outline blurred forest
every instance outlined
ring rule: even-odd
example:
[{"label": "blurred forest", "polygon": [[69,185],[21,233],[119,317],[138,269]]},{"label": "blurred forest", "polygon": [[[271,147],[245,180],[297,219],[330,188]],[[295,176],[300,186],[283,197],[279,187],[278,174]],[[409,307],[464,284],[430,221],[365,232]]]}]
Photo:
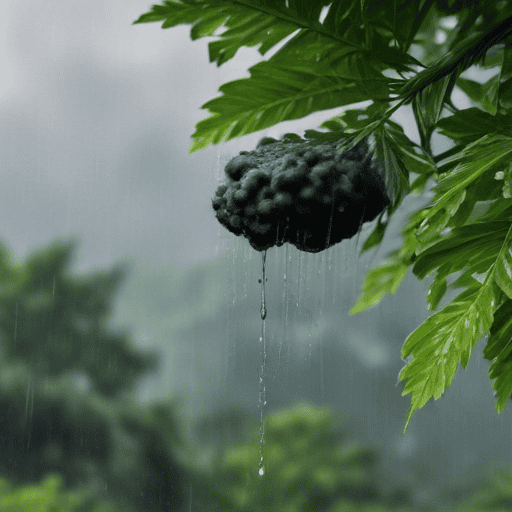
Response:
[{"label": "blurred forest", "polygon": [[[298,391],[294,405],[292,393],[306,373],[299,366],[314,365],[314,352],[324,348],[325,365],[319,378],[326,382],[340,359],[336,354],[345,343],[313,344],[312,337],[335,338],[327,321],[340,305],[321,303],[323,326],[306,334],[306,356],[297,335],[293,309],[285,307],[284,342],[269,350],[268,382],[270,407],[265,419],[264,451],[265,475],[258,476],[259,448],[258,420],[254,401],[243,387],[255,382],[257,343],[252,353],[240,338],[235,340],[240,350],[233,354],[222,353],[212,338],[221,337],[226,318],[236,332],[243,333],[241,326],[259,323],[246,317],[240,303],[252,302],[251,291],[244,292],[245,283],[225,278],[239,263],[251,268],[252,257],[237,249],[215,262],[191,269],[169,284],[177,301],[155,295],[155,304],[163,313],[172,303],[177,307],[166,318],[180,318],[181,339],[167,341],[172,344],[189,343],[204,372],[216,367],[215,354],[231,368],[216,379],[202,380],[203,391],[195,401],[211,402],[211,408],[194,405],[186,393],[175,393],[147,401],[136,394],[141,378],[171,371],[160,353],[139,348],[128,331],[111,327],[116,296],[129,270],[119,267],[85,276],[74,276],[69,270],[76,244],[58,242],[31,255],[26,261],[15,263],[5,243],[0,250],[0,396],[0,512],[95,512],[226,511],[335,512],[358,511],[376,512],[437,510],[506,511],[512,507],[512,473],[507,468],[487,474],[480,473],[443,488],[436,494],[421,494],[421,474],[413,471],[408,481],[387,470],[383,459],[393,457],[382,448],[389,443],[391,429],[399,432],[403,417],[400,413],[391,427],[380,424],[381,444],[360,437],[357,414],[347,421],[340,416],[340,406],[313,404],[317,396]],[[395,386],[386,381],[387,366],[382,365],[382,386],[364,407],[380,409],[377,404],[383,401],[389,415],[406,409]],[[227,284],[245,300],[224,300],[214,282]],[[233,387],[237,380],[240,384],[229,399],[212,400],[223,386]],[[394,332],[390,321],[389,332],[382,333],[382,344],[392,339],[396,346],[404,333]],[[337,285],[333,279],[320,295],[334,297]],[[320,391],[325,403],[332,401],[327,386]],[[269,321],[276,320],[281,309],[269,309]],[[149,280],[139,295],[157,289]],[[346,353],[347,364],[358,366],[357,358]],[[318,261],[327,269],[333,253]],[[306,305],[316,294],[312,292],[301,298]],[[287,250],[282,264],[288,265],[291,260]],[[228,304],[230,316],[218,313]],[[297,297],[291,293],[285,299],[297,303]],[[279,396],[276,381],[286,390]],[[278,254],[271,261],[279,268]],[[279,297],[271,293],[269,303]],[[418,457],[416,467],[424,463]]]}]

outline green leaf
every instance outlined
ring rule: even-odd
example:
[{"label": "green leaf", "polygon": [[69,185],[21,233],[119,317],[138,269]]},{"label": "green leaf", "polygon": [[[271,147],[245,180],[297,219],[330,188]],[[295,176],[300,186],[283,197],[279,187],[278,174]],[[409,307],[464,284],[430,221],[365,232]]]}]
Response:
[{"label": "green leaf", "polygon": [[497,261],[510,228],[510,221],[489,221],[487,222],[478,222],[452,229],[450,234],[419,254],[413,266],[413,273],[420,279],[425,278],[429,273],[438,268],[443,269],[438,271],[437,278],[444,278],[450,274],[461,270],[467,267],[471,267],[473,272],[482,273],[487,272]]},{"label": "green leaf", "polygon": [[507,167],[504,171],[500,171],[495,175],[496,180],[502,179],[504,183],[503,182],[502,194],[504,198],[508,199],[512,198],[512,163],[507,166]]},{"label": "green leaf", "polygon": [[441,193],[451,192],[455,189],[460,190],[468,185],[479,177],[486,171],[493,168],[501,163],[508,165],[512,156],[512,138],[496,134],[487,135],[470,145],[464,150],[461,161],[453,171],[445,174],[440,178],[435,190]]},{"label": "green leaf", "polygon": [[[310,31],[326,36],[337,44],[363,49],[354,39],[350,40],[344,39],[340,34],[321,24],[319,20],[323,7],[330,3],[324,1],[308,2],[300,1],[290,2],[288,7],[285,2],[270,2],[266,0],[244,0],[243,2],[235,0],[164,0],[162,5],[153,5],[151,11],[140,16],[134,23],[162,22],[162,28],[168,28],[184,24],[192,24],[191,39],[212,36],[217,36],[219,40],[209,43],[210,62],[217,62],[218,66],[233,58],[241,47],[258,47],[258,51],[263,55],[269,50],[297,30]],[[223,33],[215,34],[222,27],[227,28]]]},{"label": "green leaf", "polygon": [[351,316],[371,308],[379,304],[386,295],[396,293],[406,275],[414,255],[416,247],[416,238],[414,234],[414,223],[410,223],[404,227],[402,236],[403,242],[401,249],[390,252],[387,256],[388,261],[371,269],[364,278],[361,293],[354,306],[349,313]]},{"label": "green leaf", "polygon": [[494,270],[494,277],[495,281],[504,293],[510,298],[512,298],[512,239],[511,234],[512,228],[509,222],[505,221],[503,222],[509,226],[506,238],[500,248],[500,253],[499,258],[497,258],[496,264]]},{"label": "green leaf", "polygon": [[512,47],[508,46],[504,48],[503,62],[501,72],[499,89],[498,94],[498,102],[501,107],[507,109],[512,108]]},{"label": "green leaf", "polygon": [[467,288],[474,286],[478,286],[482,283],[472,276],[472,269],[468,269],[461,274],[455,281],[448,286],[450,289]]},{"label": "green leaf", "polygon": [[220,87],[223,96],[211,100],[201,107],[210,110],[212,116],[196,124],[196,131],[193,135],[194,141],[190,152],[205,148],[209,145],[229,140],[273,126],[283,121],[302,118],[316,111],[328,109],[369,99],[366,91],[357,84],[334,75],[318,74],[315,69],[308,66],[275,66],[270,62],[261,62],[250,68],[251,77],[227,83]]},{"label": "green leaf", "polygon": [[420,146],[412,141],[406,136],[402,127],[396,123],[388,121],[386,125],[388,133],[392,137],[394,146],[399,153],[404,164],[408,171],[420,174],[426,174],[428,178],[437,172],[436,165],[428,153]]},{"label": "green leaf", "polygon": [[357,301],[349,313],[351,316],[371,308],[379,304],[386,295],[396,293],[407,273],[409,265],[400,258],[394,257],[388,262],[371,269],[365,276],[362,287],[362,292]]},{"label": "green leaf", "polygon": [[478,199],[474,192],[470,189],[473,187],[468,187],[465,192],[465,195],[464,199],[455,213],[451,216],[446,225],[448,227],[452,228],[464,225],[471,215],[474,209],[476,203]]},{"label": "green leaf", "polygon": [[231,27],[223,32],[218,40],[212,42],[208,44],[210,62],[217,62],[218,67],[235,56],[239,48],[243,46],[248,47],[258,47],[258,51],[263,55],[277,44],[294,32],[299,28],[296,24],[277,19],[264,13],[259,13],[248,9],[244,9],[247,14],[234,17],[226,23]]},{"label": "green leaf", "polygon": [[512,222],[512,205],[510,200],[501,198],[494,201],[492,203],[487,211],[484,216],[479,219],[480,221],[495,220],[507,220]]},{"label": "green leaf", "polygon": [[417,177],[411,184],[410,188],[410,192],[414,192],[420,194],[424,191],[427,184],[430,178],[430,176],[426,174],[422,174]]},{"label": "green leaf", "polygon": [[[512,34],[512,27],[511,18],[509,17],[496,24],[492,24],[484,34],[475,33],[469,37],[462,38],[443,56],[426,69],[418,73],[406,82],[399,94],[407,101],[412,101],[420,91],[426,90],[429,86],[446,78],[454,83],[460,73],[490,54],[492,48],[503,41]],[[437,93],[442,92],[437,89]]]},{"label": "green leaf", "polygon": [[[488,202],[493,201],[502,197],[502,187],[500,182],[495,179],[491,172],[486,172],[479,178],[469,185],[465,190],[466,194],[464,200],[459,207],[456,213],[450,219],[446,226],[453,228],[464,225],[468,220],[479,202]],[[483,219],[479,218],[480,222]]]},{"label": "green leaf", "polygon": [[199,21],[192,27],[190,35],[191,40],[196,40],[203,37],[213,36],[218,29],[221,28],[226,20],[226,14],[222,12],[215,13],[211,12],[209,16]]},{"label": "green leaf", "polygon": [[402,148],[400,143],[406,138],[401,129],[397,129],[396,125],[389,125],[385,126],[380,124],[375,131],[375,157],[383,165],[385,172],[385,181],[388,192],[391,196],[391,200],[393,205],[390,213],[398,207],[404,197],[409,191],[409,170],[404,161],[404,148]]},{"label": "green leaf", "polygon": [[381,118],[388,107],[388,103],[378,102],[379,103],[374,102],[364,109],[347,109],[335,116],[323,122],[320,126],[327,129],[334,131],[340,130],[341,131],[353,132],[358,130],[362,130],[378,118]]},{"label": "green leaf", "polygon": [[456,84],[464,93],[468,95],[471,100],[477,103],[481,102],[484,95],[483,86],[479,83],[473,80],[461,77],[458,77]]},{"label": "green leaf", "polygon": [[[400,379],[409,379],[403,394],[413,393],[408,422],[414,410],[421,407],[431,398],[437,399],[450,384],[459,361],[465,369],[474,346],[493,324],[492,341],[486,357],[490,357],[497,349],[496,337],[504,338],[503,329],[498,320],[494,321],[494,313],[504,292],[508,298],[512,298],[512,226],[509,219],[474,223],[454,229],[449,236],[421,253],[414,264],[413,271],[421,278],[437,267],[436,280],[444,279],[447,275],[466,268],[463,276],[465,284],[459,278],[458,286],[465,285],[469,287],[440,312],[433,315],[407,339],[401,353],[404,358],[413,355],[414,359],[401,372]],[[496,384],[500,397],[506,392],[510,396],[510,383],[502,378]],[[503,369],[503,364],[495,363],[494,377],[498,379]],[[474,275],[483,277],[481,282],[475,279]],[[498,407],[504,407],[501,398]],[[510,369],[509,360],[505,368]],[[440,359],[441,352],[445,355]]]},{"label": "green leaf", "polygon": [[484,94],[482,100],[482,107],[493,116],[496,114],[498,106],[498,95],[500,83],[500,73],[493,77],[483,85]]},{"label": "green leaf", "polygon": [[512,117],[510,114],[493,116],[477,108],[470,108],[457,112],[453,115],[440,120],[437,125],[441,134],[456,140],[464,144],[468,144],[477,140],[486,135],[493,133],[501,133],[505,136],[512,128]]},{"label": "green leaf", "polygon": [[500,83],[499,94],[499,100],[500,104],[503,108],[510,109],[512,108],[512,78]]},{"label": "green leaf", "polygon": [[[494,319],[493,324],[490,330],[490,334],[484,351],[484,357],[489,360],[492,360],[498,357],[507,357],[512,354],[512,343],[508,342],[512,340],[512,300],[506,298],[497,309],[494,315]],[[503,342],[505,340],[505,345]]]},{"label": "green leaf", "polygon": [[432,310],[436,309],[440,301],[444,295],[446,291],[447,287],[447,283],[446,278],[441,276],[444,272],[436,276],[434,280],[427,293],[427,297],[428,309]]},{"label": "green leaf", "polygon": [[431,3],[423,1],[423,5],[420,10],[420,2],[415,2],[403,1],[398,5],[387,2],[373,2],[378,4],[387,6],[392,10],[394,15],[393,26],[393,33],[401,47],[408,50],[414,39],[418,30],[423,23],[430,9]]},{"label": "green leaf", "polygon": [[512,391],[512,300],[506,299],[495,312],[493,325],[491,326],[490,333],[484,352],[484,357],[492,362],[489,369],[489,377],[494,380],[493,387],[497,401],[497,411],[501,412],[511,397]]},{"label": "green leaf", "polygon": [[493,322],[493,314],[498,292],[490,279],[484,284],[467,289],[441,310],[431,316],[408,337],[402,349],[402,359],[413,357],[400,372],[399,380],[407,380],[402,396],[411,394],[411,406],[404,429],[405,432],[414,411],[421,408],[433,397],[437,401],[451,383],[460,361],[463,368],[467,367],[473,348],[482,336],[488,332]]},{"label": "green leaf", "polygon": [[164,0],[164,5],[153,5],[151,11],[140,16],[133,24],[156,22],[163,22],[162,28],[168,28],[182,24],[189,24],[196,23],[202,20],[203,16],[201,6],[195,2],[186,0],[180,1]]},{"label": "green leaf", "polygon": [[452,75],[448,75],[428,85],[414,96],[412,104],[423,148],[430,149],[430,141],[434,128],[440,117],[445,102],[449,97],[453,88],[453,79]]},{"label": "green leaf", "polygon": [[485,136],[466,147],[461,160],[452,172],[446,172],[439,180],[434,190],[436,194],[433,200],[433,205],[425,211],[424,217],[416,233],[420,242],[424,246],[431,242],[446,226],[451,217],[455,214],[458,208],[465,199],[466,188],[478,179],[483,173],[508,160],[512,157],[512,138],[496,134]]},{"label": "green leaf", "polygon": [[456,84],[474,101],[480,104],[485,111],[494,116],[497,112],[498,108],[500,85],[503,79],[502,76],[502,72],[505,56],[505,52],[503,47],[500,45],[496,49],[497,62],[494,65],[499,66],[499,70],[496,75],[489,79],[486,83],[482,84],[469,79],[458,77]]},{"label": "green leaf", "polygon": [[381,243],[382,239],[383,240],[386,228],[387,228],[388,222],[381,222],[382,214],[378,218],[377,224],[372,232],[368,237],[363,245],[361,249],[360,254],[362,254],[371,248]]},{"label": "green leaf", "polygon": [[458,112],[448,117],[442,119],[436,124],[441,134],[465,144],[473,142],[487,134],[500,133],[504,135],[509,134],[512,127],[512,114],[493,116],[477,108],[469,108]]},{"label": "green leaf", "polygon": [[420,248],[425,248],[432,244],[438,237],[458,210],[458,207],[464,202],[466,191],[461,189],[458,193],[443,201],[444,206],[440,207],[439,202],[430,207],[425,208],[421,213],[423,219],[417,228],[416,233],[417,238],[420,244]]}]

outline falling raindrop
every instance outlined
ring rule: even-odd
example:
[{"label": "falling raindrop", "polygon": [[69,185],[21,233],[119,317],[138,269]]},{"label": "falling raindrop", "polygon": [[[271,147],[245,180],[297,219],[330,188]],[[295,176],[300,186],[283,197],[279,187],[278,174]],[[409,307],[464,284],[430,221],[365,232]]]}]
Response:
[{"label": "falling raindrop", "polygon": [[334,200],[332,203],[330,218],[329,220],[328,233],[326,239],[326,248],[330,246],[331,241],[332,227],[334,211]]},{"label": "falling raindrop", "polygon": [[266,279],[265,275],[266,265],[266,250],[262,252],[262,278],[257,281],[262,284],[261,291],[261,320],[265,320],[267,314],[265,294],[265,285]]},{"label": "falling raindrop", "polygon": [[258,472],[261,477],[264,473],[263,449],[264,435],[264,411],[266,403],[265,375],[266,357],[266,344],[265,321],[267,314],[265,292],[265,288],[266,278],[265,274],[266,268],[266,250],[262,252],[262,277],[258,280],[261,284],[261,312],[262,326],[260,340],[261,364],[259,374],[259,397],[260,419],[259,459],[259,468]]},{"label": "falling raindrop", "polygon": [[28,423],[31,422],[33,417],[34,403],[34,389],[35,387],[32,381],[32,377],[29,376],[27,383],[26,397],[25,412],[25,424],[27,432],[27,449],[31,448],[30,447],[31,437],[31,425]]},{"label": "falling raindrop", "polygon": [[14,341],[16,341],[17,335],[18,316],[18,302],[16,302],[15,313],[14,333]]},{"label": "falling raindrop", "polygon": [[[232,256],[232,269],[236,269],[236,255],[238,248],[238,238],[236,241],[236,245],[233,245]],[[232,296],[232,305],[233,309],[235,308],[236,300],[237,300],[236,291],[236,280],[232,278],[232,289],[233,287]]]},{"label": "falling raindrop", "polygon": [[324,400],[324,361],[323,346],[323,342],[324,341],[320,340],[320,391],[320,396],[322,403]]},{"label": "falling raindrop", "polygon": [[366,208],[366,204],[365,202],[363,209],[363,211],[361,215],[359,226],[356,239],[355,248],[355,254],[354,252],[355,259],[357,259],[357,255],[358,247],[359,240],[362,229],[364,216]]},{"label": "falling raindrop", "polygon": [[303,255],[303,251],[299,251],[298,259],[297,274],[297,290],[296,307],[299,308],[300,293],[300,289],[301,277],[302,276],[301,271],[301,263]]},{"label": "falling raindrop", "polygon": [[249,246],[245,245],[244,252],[244,265],[245,273],[244,286],[243,284],[244,290],[244,300],[247,300],[247,287],[248,267],[248,263],[251,259],[252,253],[252,251]]},{"label": "falling raindrop", "polygon": [[307,253],[306,252],[304,259],[303,272],[303,276],[305,276],[305,278],[303,278],[303,293],[304,295],[304,289],[307,297],[309,290],[310,292],[309,284],[309,280],[307,279],[308,273],[308,261],[311,254]]},{"label": "falling raindrop", "polygon": [[279,345],[278,358],[278,367],[280,367],[283,345],[286,341],[288,333],[289,312],[288,301],[288,284],[289,280],[288,277],[290,273],[290,267],[289,246],[290,245],[286,244],[285,257],[285,265],[283,281],[284,282],[283,291],[283,302],[285,310],[284,312],[283,335],[281,338]]}]

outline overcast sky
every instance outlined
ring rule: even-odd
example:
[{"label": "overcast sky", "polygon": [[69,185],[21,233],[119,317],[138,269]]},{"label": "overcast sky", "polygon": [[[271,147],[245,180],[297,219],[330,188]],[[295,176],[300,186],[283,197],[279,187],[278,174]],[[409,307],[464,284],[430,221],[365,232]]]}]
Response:
[{"label": "overcast sky", "polygon": [[0,192],[1,236],[19,257],[58,238],[78,236],[80,240],[77,267],[86,270],[128,258],[145,267],[167,264],[183,265],[214,257],[218,231],[209,200],[216,186],[220,155],[224,151],[224,160],[241,149],[240,142],[188,155],[194,124],[205,116],[199,107],[217,94],[218,86],[245,73],[250,57],[255,63],[258,55],[252,50],[244,57],[219,69],[208,63],[206,41],[190,42],[188,26],[163,31],[158,24],[132,25],[133,21],[149,9],[151,3],[138,0],[76,3],[63,0],[6,0],[0,4],[0,32],[4,37],[1,59],[0,104],[0,163],[3,177]]},{"label": "overcast sky", "polygon": [[196,123],[207,115],[199,106],[217,95],[220,84],[248,75],[247,68],[262,58],[254,49],[241,50],[234,59],[219,68],[208,62],[207,40],[190,41],[188,25],[162,31],[160,24],[132,25],[133,21],[150,8],[151,2],[136,0],[92,0],[83,4],[64,0],[4,0],[0,6],[0,32],[4,38],[1,58],[0,105],[0,163],[2,174],[0,193],[0,235],[17,256],[22,257],[58,238],[78,237],[80,242],[75,269],[82,271],[108,266],[117,261],[132,261],[142,271],[165,265],[183,266],[215,257],[219,250],[219,228],[211,209],[210,198],[217,185],[220,166],[242,149],[252,149],[263,134],[278,136],[287,131],[301,132],[304,128],[315,127],[332,113],[317,113],[309,119],[292,122],[190,155],[188,151]]}]

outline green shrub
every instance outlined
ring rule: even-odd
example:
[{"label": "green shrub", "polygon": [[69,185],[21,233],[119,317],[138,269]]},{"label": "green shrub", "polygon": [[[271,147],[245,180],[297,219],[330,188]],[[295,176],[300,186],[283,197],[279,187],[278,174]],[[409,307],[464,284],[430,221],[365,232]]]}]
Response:
[{"label": "green shrub", "polygon": [[115,512],[114,507],[108,503],[93,503],[90,497],[84,492],[66,490],[63,486],[63,480],[61,476],[56,474],[52,474],[45,477],[40,483],[20,486],[14,486],[8,480],[0,478],[0,512]]}]

